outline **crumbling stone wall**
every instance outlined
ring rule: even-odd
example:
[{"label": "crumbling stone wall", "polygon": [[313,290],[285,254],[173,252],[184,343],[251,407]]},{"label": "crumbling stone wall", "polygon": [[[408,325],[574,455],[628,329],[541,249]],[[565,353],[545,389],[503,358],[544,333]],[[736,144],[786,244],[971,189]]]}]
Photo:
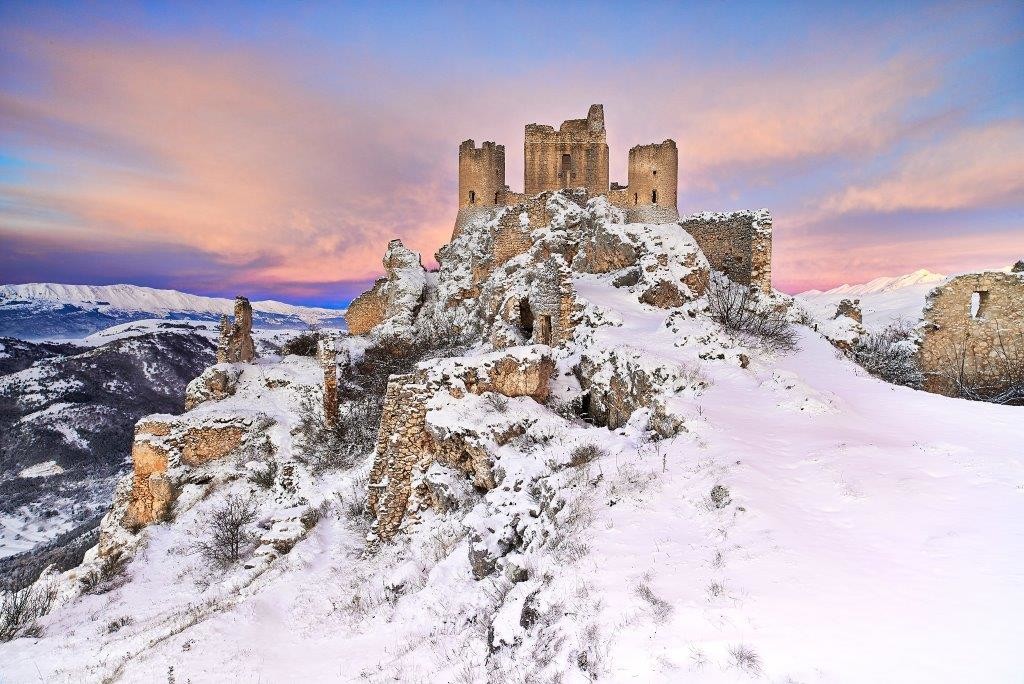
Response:
[{"label": "crumbling stone wall", "polygon": [[524,150],[525,167],[524,174],[524,191],[528,196],[551,190],[574,187],[584,187],[591,193],[607,193],[609,186],[609,155],[604,122],[603,105],[595,104],[590,107],[587,118],[564,121],[557,131],[550,125],[528,124],[525,129]]},{"label": "crumbling stone wall", "polygon": [[345,313],[346,324],[350,333],[354,335],[365,334],[386,321],[392,321],[396,327],[410,327],[423,301],[426,285],[426,273],[418,253],[405,248],[400,239],[390,240],[382,262],[388,277],[376,281],[375,286],[351,302]]},{"label": "crumbling stone wall", "polygon": [[217,363],[224,363],[251,362],[255,357],[254,343],[251,335],[252,321],[252,310],[249,300],[241,295],[235,298],[234,317],[234,322],[229,324],[227,317],[222,315],[220,326],[220,332],[217,349]]},{"label": "crumbling stone wall", "polygon": [[1024,369],[1024,273],[983,272],[961,275],[929,292],[924,310],[919,358],[922,371],[925,377],[924,389],[949,396],[961,396],[960,386],[984,388],[986,392],[997,392],[1010,382],[1013,369]]},{"label": "crumbling stone wall", "polygon": [[319,339],[317,350],[317,360],[323,372],[323,411],[325,424],[332,428],[337,426],[339,418],[338,390],[337,355],[334,339]]},{"label": "crumbling stone wall", "polygon": [[860,300],[843,299],[839,302],[834,319],[845,316],[859,323],[863,323],[862,316],[862,311],[860,305]]},{"label": "crumbling stone wall", "polygon": [[[469,476],[477,489],[486,490],[496,486],[485,444],[487,440],[503,443],[514,436],[512,432],[496,435],[477,435],[464,431],[456,434],[434,430],[428,421],[429,402],[443,392],[455,397],[493,392],[510,397],[529,396],[543,403],[548,397],[550,379],[556,369],[552,357],[534,348],[510,355],[498,353],[476,358],[439,360],[433,367],[391,377],[387,387],[368,491],[368,507],[375,517],[371,534],[373,540],[389,540],[397,533],[410,510],[417,506],[409,501],[413,495],[413,474],[427,472],[434,463],[441,463]],[[431,498],[425,494],[416,500]]]},{"label": "crumbling stone wall", "polygon": [[707,212],[683,217],[679,225],[694,238],[714,269],[723,273],[735,282],[754,287],[764,292],[771,292],[772,216],[766,208],[756,211],[742,211],[727,213],[715,213]]},{"label": "crumbling stone wall", "polygon": [[132,486],[126,512],[121,522],[122,526],[132,530],[166,519],[178,494],[179,480],[184,471],[225,457],[239,449],[248,433],[253,432],[255,422],[248,418],[214,419],[198,424],[187,417],[163,416],[144,417],[136,426],[132,450]]}]

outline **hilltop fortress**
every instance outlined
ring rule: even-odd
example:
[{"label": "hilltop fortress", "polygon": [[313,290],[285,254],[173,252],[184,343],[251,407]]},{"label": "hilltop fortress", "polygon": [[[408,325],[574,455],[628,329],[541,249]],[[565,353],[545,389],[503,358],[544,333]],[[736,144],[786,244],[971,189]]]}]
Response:
[{"label": "hilltop fortress", "polygon": [[712,266],[736,281],[766,292],[771,290],[772,217],[767,210],[720,213],[707,212],[680,217],[677,206],[678,150],[674,140],[638,145],[629,149],[627,185],[609,182],[609,158],[603,104],[590,106],[586,119],[566,119],[559,128],[535,123],[526,125],[524,139],[524,193],[513,192],[506,183],[505,146],[486,140],[479,148],[471,138],[459,146],[459,207],[452,238],[457,238],[469,223],[499,218],[498,251],[525,252],[530,230],[548,223],[545,193],[563,192],[581,207],[594,197],[605,196],[610,204],[624,212],[626,223],[677,224],[694,238]]},{"label": "hilltop fortress", "polygon": [[454,234],[472,217],[496,207],[512,206],[543,192],[577,188],[585,188],[588,198],[603,194],[615,206],[625,211],[628,222],[668,223],[679,220],[677,204],[678,153],[675,141],[668,139],[663,142],[635,146],[629,150],[627,186],[609,182],[609,149],[607,144],[603,105],[595,104],[590,107],[586,118],[565,120],[556,131],[551,125],[526,124],[524,140],[524,193],[512,192],[506,182],[504,146],[487,140],[479,148],[471,138],[459,146],[459,211]]}]

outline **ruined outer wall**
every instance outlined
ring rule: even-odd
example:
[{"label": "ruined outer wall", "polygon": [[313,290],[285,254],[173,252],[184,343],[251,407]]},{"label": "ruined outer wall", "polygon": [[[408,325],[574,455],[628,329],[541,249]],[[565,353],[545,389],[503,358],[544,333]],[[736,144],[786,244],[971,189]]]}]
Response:
[{"label": "ruined outer wall", "polygon": [[[929,391],[958,397],[954,375],[958,373],[963,360],[964,382],[971,386],[990,386],[997,388],[1007,380],[1006,360],[1024,362],[1024,333],[1024,274],[995,272],[984,272],[959,276],[931,291],[925,305],[922,341],[919,353],[921,369],[925,376],[924,388]],[[980,292],[978,312],[972,317],[972,296]]]},{"label": "ruined outer wall", "polygon": [[[609,154],[604,123],[603,105],[596,104],[591,106],[586,119],[566,120],[557,131],[549,125],[528,124],[525,129],[524,152],[524,191],[527,196],[547,191],[571,187],[585,187],[590,193],[606,193],[609,188]],[[563,156],[568,155],[568,166],[563,164]]]},{"label": "ruined outer wall", "polygon": [[678,224],[695,239],[714,270],[725,273],[734,282],[752,286],[764,292],[771,291],[771,267],[772,217],[767,208],[755,211],[743,211],[728,213],[715,213],[707,212],[683,217]]}]

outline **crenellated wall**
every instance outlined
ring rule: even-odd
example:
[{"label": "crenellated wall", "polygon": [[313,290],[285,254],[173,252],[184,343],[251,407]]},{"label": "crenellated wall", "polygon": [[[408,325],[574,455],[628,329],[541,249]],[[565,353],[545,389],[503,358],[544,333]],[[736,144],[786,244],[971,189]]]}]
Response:
[{"label": "crenellated wall", "polygon": [[609,186],[609,154],[605,131],[603,105],[595,104],[590,107],[587,118],[564,121],[557,131],[550,125],[528,124],[525,129],[524,148],[524,192],[528,195],[565,188],[584,187],[591,193],[607,193]]}]

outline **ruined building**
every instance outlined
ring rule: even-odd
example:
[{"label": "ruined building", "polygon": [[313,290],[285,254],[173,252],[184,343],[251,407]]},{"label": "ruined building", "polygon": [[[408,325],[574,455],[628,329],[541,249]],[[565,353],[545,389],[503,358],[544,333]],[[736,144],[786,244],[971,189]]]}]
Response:
[{"label": "ruined building", "polygon": [[628,151],[627,185],[609,182],[609,159],[603,105],[593,104],[585,119],[569,119],[556,130],[552,125],[526,124],[524,139],[524,193],[513,192],[506,183],[505,146],[488,140],[478,147],[471,138],[459,146],[459,207],[453,234],[456,238],[470,222],[500,215],[501,231],[495,238],[498,253],[521,253],[529,242],[529,231],[548,222],[543,203],[535,199],[542,193],[574,189],[573,197],[581,206],[595,196],[605,196],[611,204],[624,212],[627,223],[677,223],[695,239],[713,267],[735,280],[766,292],[771,290],[771,259],[772,219],[768,210],[697,214],[680,218],[677,202],[678,174],[678,150],[674,140],[635,146]]},{"label": "ruined building", "polygon": [[993,398],[1024,384],[1024,273],[989,271],[958,276],[931,291],[926,299],[919,359],[927,390],[945,395],[972,398]]},{"label": "ruined building", "polygon": [[239,296],[235,298],[234,317],[233,323],[229,323],[226,316],[221,316],[219,337],[217,348],[217,362],[222,363],[251,362],[255,356],[254,344],[251,333],[252,323],[252,310],[249,300],[245,297]]}]

